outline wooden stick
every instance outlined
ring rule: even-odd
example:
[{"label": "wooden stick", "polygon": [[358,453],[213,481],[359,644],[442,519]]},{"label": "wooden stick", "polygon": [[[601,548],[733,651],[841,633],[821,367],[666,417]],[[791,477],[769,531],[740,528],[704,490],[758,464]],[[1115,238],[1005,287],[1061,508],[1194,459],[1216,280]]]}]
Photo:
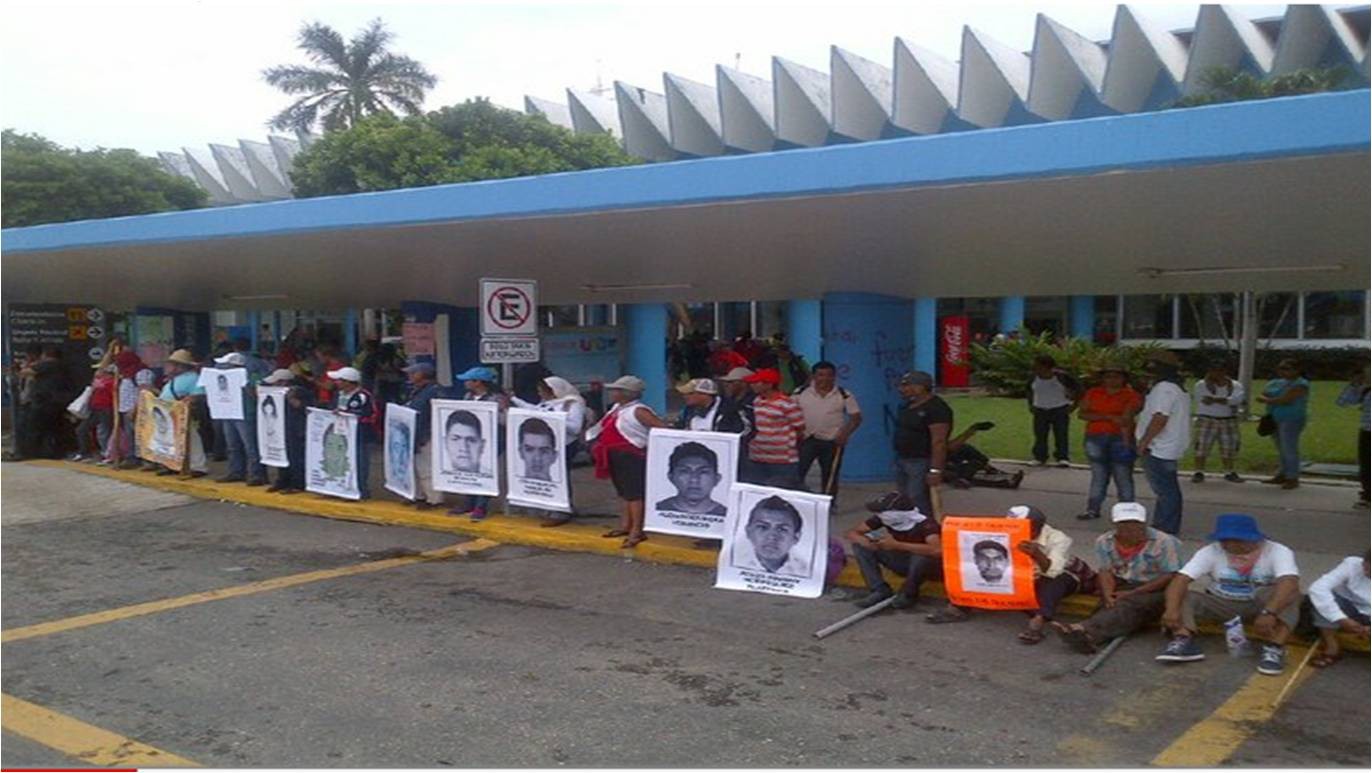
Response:
[{"label": "wooden stick", "polygon": [[839,446],[836,452],[835,458],[831,466],[830,473],[830,479],[824,493],[831,496],[835,493],[844,450],[844,446]]},{"label": "wooden stick", "polygon": [[1123,636],[1113,638],[1108,645],[1098,653],[1084,666],[1080,670],[1081,675],[1089,675],[1099,668],[1122,644],[1127,637]]},{"label": "wooden stick", "polygon": [[1308,647],[1305,655],[1296,668],[1282,689],[1271,703],[1271,707],[1274,709],[1278,707],[1286,695],[1293,687],[1300,675],[1302,671],[1308,664],[1319,645],[1315,644]]},{"label": "wooden stick", "polygon": [[933,509],[933,514],[937,523],[942,526],[944,519],[943,507],[940,488],[939,486],[929,486],[930,496],[930,502]]},{"label": "wooden stick", "polygon": [[894,595],[856,613],[818,631],[813,634],[815,638],[820,639],[849,626],[886,608],[892,604],[898,596]]}]

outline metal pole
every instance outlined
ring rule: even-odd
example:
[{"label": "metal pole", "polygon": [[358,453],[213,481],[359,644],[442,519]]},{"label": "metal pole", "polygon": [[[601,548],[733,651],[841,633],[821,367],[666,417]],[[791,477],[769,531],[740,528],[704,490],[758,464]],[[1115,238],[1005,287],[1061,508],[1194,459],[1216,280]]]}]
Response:
[{"label": "metal pole", "polygon": [[899,597],[894,595],[888,598],[820,630],[814,633],[814,638],[821,639],[876,613],[885,609],[893,603]]},{"label": "metal pole", "polygon": [[[1255,306],[1255,293],[1250,290],[1243,292],[1241,297],[1242,337],[1240,344],[1239,379],[1245,395],[1251,395],[1253,377],[1255,368],[1256,348],[1258,333],[1258,321]],[[1244,405],[1240,407],[1240,420],[1247,419],[1249,414],[1249,398],[1246,397]]]},{"label": "metal pole", "polygon": [[1125,636],[1120,636],[1113,639],[1103,650],[1098,653],[1084,666],[1080,670],[1081,675],[1090,675],[1102,665],[1122,644],[1126,638]]}]

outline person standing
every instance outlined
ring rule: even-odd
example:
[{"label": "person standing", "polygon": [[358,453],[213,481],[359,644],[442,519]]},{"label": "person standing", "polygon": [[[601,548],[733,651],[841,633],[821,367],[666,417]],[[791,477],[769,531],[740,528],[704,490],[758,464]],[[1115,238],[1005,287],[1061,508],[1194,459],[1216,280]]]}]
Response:
[{"label": "person standing", "polygon": [[687,382],[677,387],[677,391],[683,395],[683,407],[674,424],[675,428],[680,430],[725,432],[742,436],[748,433],[750,425],[740,405],[733,401],[719,395],[715,382],[708,378],[699,378]]},{"label": "person standing", "polygon": [[744,379],[754,392],[753,413],[755,434],[748,444],[745,482],[794,489],[801,485],[797,475],[797,466],[799,462],[799,446],[805,431],[804,415],[799,405],[779,389],[781,375],[775,368],[765,368]]},{"label": "person standing", "polygon": [[[228,419],[220,421],[227,447],[228,469],[225,476],[218,478],[218,482],[234,482],[245,481],[248,486],[266,485],[266,470],[260,459],[257,443],[255,386],[259,381],[259,369],[249,366],[248,354],[236,351],[215,359],[215,363],[220,369],[244,368],[246,381],[242,389],[242,419]],[[207,376],[217,371],[206,370],[201,373],[202,384]]]},{"label": "person standing", "polygon": [[1279,454],[1279,470],[1276,476],[1261,482],[1278,485],[1287,490],[1299,487],[1300,467],[1299,440],[1306,423],[1310,382],[1300,374],[1299,364],[1294,359],[1284,359],[1278,363],[1276,370],[1277,378],[1268,382],[1258,400],[1268,406],[1267,414],[1275,424],[1275,430],[1272,435]]},{"label": "person standing", "polygon": [[929,489],[942,484],[942,471],[946,463],[948,440],[953,424],[954,416],[951,407],[933,392],[933,377],[926,372],[913,371],[905,373],[899,380],[898,389],[905,403],[900,409],[893,437],[893,442],[896,458],[896,480],[898,489],[909,498],[920,512],[934,514]]},{"label": "person standing", "polygon": [[443,505],[444,494],[434,488],[432,474],[431,403],[433,399],[440,396],[441,387],[435,380],[436,369],[431,363],[419,362],[408,366],[403,370],[409,382],[409,396],[405,405],[416,412],[414,467],[416,486],[416,498],[413,504],[421,510]]},{"label": "person standing", "polygon": [[1127,384],[1127,375],[1123,368],[1115,365],[1107,365],[1099,369],[1101,384],[1086,391],[1079,406],[1079,418],[1087,422],[1084,443],[1085,452],[1090,463],[1091,475],[1086,511],[1076,517],[1080,520],[1099,519],[1111,478],[1115,483],[1117,502],[1134,502],[1133,462],[1136,457],[1134,434],[1135,417],[1143,404],[1143,398]]},{"label": "person standing", "polygon": [[74,461],[98,462],[108,443],[113,426],[114,392],[116,370],[112,364],[106,361],[113,358],[108,355],[97,365],[91,383],[92,390],[88,403],[88,413],[76,427],[78,450],[69,460]]},{"label": "person standing", "polygon": [[1369,415],[1372,411],[1372,402],[1369,398],[1368,366],[1363,365],[1357,374],[1342,390],[1336,402],[1339,407],[1346,407],[1360,405],[1360,428],[1357,441],[1359,472],[1361,488],[1356,507],[1367,507],[1369,503],[1369,445],[1372,440],[1369,431]]},{"label": "person standing", "polygon": [[1244,480],[1235,472],[1235,461],[1240,447],[1239,412],[1246,398],[1242,384],[1231,378],[1223,361],[1215,361],[1208,366],[1205,377],[1193,386],[1196,435],[1194,449],[1195,472],[1192,477],[1193,482],[1204,482],[1208,450],[1217,443],[1225,471],[1224,480],[1241,484]]},{"label": "person standing", "polygon": [[1069,432],[1070,416],[1081,394],[1081,387],[1078,381],[1063,369],[1057,367],[1053,356],[1041,355],[1035,358],[1033,365],[1033,376],[1028,385],[1028,401],[1033,420],[1034,443],[1032,451],[1036,466],[1047,465],[1048,451],[1048,435],[1051,428],[1054,440],[1054,455],[1059,467],[1067,467],[1069,463]]},{"label": "person standing", "polygon": [[643,532],[645,508],[646,451],[650,429],[670,427],[652,409],[642,403],[641,396],[646,387],[642,379],[627,374],[604,387],[614,406],[586,433],[587,441],[594,443],[592,450],[596,478],[611,479],[617,494],[624,504],[619,526],[602,534],[607,538],[625,537],[620,547],[632,548],[648,538]]},{"label": "person standing", "polygon": [[543,527],[557,527],[570,522],[575,516],[572,477],[572,460],[580,449],[580,440],[586,421],[586,405],[583,397],[575,385],[565,379],[549,374],[537,382],[535,387],[540,402],[534,404],[512,395],[511,403],[519,407],[566,414],[565,419],[563,464],[569,503],[573,503],[571,511],[567,513],[552,511],[539,524]]},{"label": "person standing", "polygon": [[1189,443],[1189,398],[1181,384],[1180,363],[1175,354],[1164,350],[1151,355],[1146,369],[1152,382],[1135,429],[1138,452],[1142,458],[1145,476],[1156,497],[1153,526],[1160,531],[1175,535],[1181,530],[1183,496],[1177,479],[1178,463]]},{"label": "person standing", "polygon": [[346,366],[326,373],[337,386],[335,412],[352,414],[358,417],[356,437],[356,461],[357,483],[361,499],[368,499],[370,495],[370,447],[375,437],[380,412],[372,395],[361,386],[362,376],[356,368]]},{"label": "person standing", "polygon": [[836,366],[829,361],[819,361],[812,369],[810,383],[795,394],[794,399],[801,409],[805,420],[805,436],[799,448],[798,478],[804,482],[812,465],[818,460],[821,472],[821,492],[836,495],[841,463],[841,451],[862,422],[862,414],[856,397],[844,388],[836,384]]},{"label": "person standing", "polygon": [[[163,400],[174,400],[186,403],[188,408],[188,465],[185,474],[190,477],[202,477],[208,473],[208,459],[205,452],[204,437],[200,430],[199,408],[203,406],[206,392],[199,384],[199,376],[196,370],[197,364],[191,352],[186,349],[177,349],[164,361],[164,368],[167,378],[159,398]],[[156,473],[160,475],[173,475],[176,471],[166,468]]]},{"label": "person standing", "polygon": [[[497,402],[497,459],[503,454],[505,443],[504,423],[506,402],[502,393],[497,386],[498,378],[494,369],[483,366],[473,366],[453,378],[463,383],[465,390],[462,400],[489,402]],[[467,497],[469,509],[469,520],[476,522],[483,521],[487,516],[491,496],[472,495]],[[455,515],[462,514],[457,506],[447,512]],[[495,474],[498,480],[500,475],[498,463]]]},{"label": "person standing", "polygon": [[152,390],[155,382],[155,373],[145,365],[134,351],[125,348],[115,356],[115,365],[120,375],[116,407],[120,414],[119,435],[111,440],[109,458],[120,469],[129,469],[137,467],[136,428],[136,418],[141,392]]}]

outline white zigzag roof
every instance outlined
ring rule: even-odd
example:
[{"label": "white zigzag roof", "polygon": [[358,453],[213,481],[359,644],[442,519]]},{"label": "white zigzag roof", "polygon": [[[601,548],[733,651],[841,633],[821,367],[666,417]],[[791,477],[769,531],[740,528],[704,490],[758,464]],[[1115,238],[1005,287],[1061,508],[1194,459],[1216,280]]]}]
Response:
[{"label": "white zigzag roof", "polygon": [[[895,38],[890,67],[836,46],[831,47],[829,73],[774,56],[769,79],[716,65],[713,86],[664,72],[662,94],[617,81],[611,94],[568,88],[565,103],[526,95],[523,111],[579,133],[608,133],[618,139],[629,154],[654,161],[871,140],[904,134],[920,135],[1161,109],[1181,97],[1204,89],[1204,75],[1213,67],[1241,68],[1259,76],[1278,75],[1309,67],[1346,65],[1362,86],[1369,80],[1368,6],[1340,9],[1315,5],[1290,5],[1282,17],[1252,21],[1226,5],[1201,5],[1194,29],[1171,31],[1159,27],[1134,7],[1119,5],[1109,41],[1092,41],[1040,13],[1031,51],[1020,52],[970,28],[964,28],[959,62],[951,61],[905,38]],[[196,181],[217,205],[285,198],[291,194],[290,171],[294,156],[316,138],[303,133],[294,138],[269,136],[266,144],[241,139],[238,144],[157,154],[167,171]]]}]

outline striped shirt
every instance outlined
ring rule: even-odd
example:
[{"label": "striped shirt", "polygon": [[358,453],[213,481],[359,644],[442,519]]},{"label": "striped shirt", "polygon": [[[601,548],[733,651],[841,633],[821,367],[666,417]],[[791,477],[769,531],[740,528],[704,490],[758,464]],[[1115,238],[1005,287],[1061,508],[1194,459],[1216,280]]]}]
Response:
[{"label": "striped shirt", "polygon": [[756,434],[749,444],[748,451],[749,459],[755,462],[773,464],[798,463],[797,432],[803,432],[805,428],[804,412],[794,400],[781,392],[771,398],[757,397],[753,406],[756,429]]}]

